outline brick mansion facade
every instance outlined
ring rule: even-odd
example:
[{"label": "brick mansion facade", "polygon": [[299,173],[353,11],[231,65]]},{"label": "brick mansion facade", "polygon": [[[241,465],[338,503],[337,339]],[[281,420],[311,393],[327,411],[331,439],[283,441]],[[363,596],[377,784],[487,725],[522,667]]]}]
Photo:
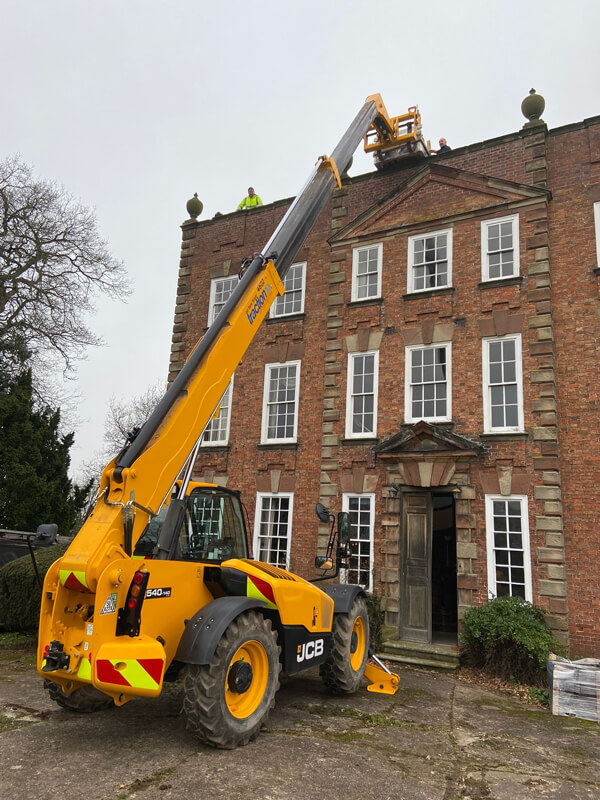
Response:
[{"label": "brick mansion facade", "polygon": [[[325,548],[329,531],[314,515],[314,503],[351,512],[353,557],[346,578],[382,595],[386,625],[394,638],[427,643],[455,637],[465,610],[495,595],[516,594],[542,607],[556,636],[578,655],[600,656],[600,242],[600,116],[552,130],[538,120],[519,131],[418,160],[409,159],[357,177],[345,177],[305,243],[285,281],[286,288],[235,373],[217,418],[210,423],[196,464],[195,478],[239,488],[249,514],[254,557],[288,568],[306,578],[315,576],[314,557]],[[261,250],[289,206],[288,199],[253,209],[184,223],[170,370],[171,380],[235,286],[242,258]]]}]

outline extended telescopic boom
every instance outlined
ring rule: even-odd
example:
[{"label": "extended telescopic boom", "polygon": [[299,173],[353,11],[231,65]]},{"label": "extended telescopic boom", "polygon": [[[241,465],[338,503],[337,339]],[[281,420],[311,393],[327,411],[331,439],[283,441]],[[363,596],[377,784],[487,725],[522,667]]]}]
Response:
[{"label": "extended telescopic boom", "polygon": [[386,119],[387,113],[379,95],[373,95],[368,98],[334,150],[330,159],[320,159],[301,193],[297,196],[277,229],[265,246],[262,253],[253,259],[227,302],[209,329],[193,350],[182,369],[132,443],[116,462],[116,478],[122,468],[131,467],[147,446],[174,404],[222,331],[232,311],[237,307],[249,286],[263,267],[265,258],[272,260],[282,280],[326,204],[336,181],[336,169],[342,175],[353,154],[369,128],[378,117]]}]

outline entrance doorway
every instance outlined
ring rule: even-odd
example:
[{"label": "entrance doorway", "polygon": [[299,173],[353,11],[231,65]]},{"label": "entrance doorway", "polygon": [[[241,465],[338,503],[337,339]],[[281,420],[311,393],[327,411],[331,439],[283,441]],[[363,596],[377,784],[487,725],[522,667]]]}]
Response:
[{"label": "entrance doorway", "polygon": [[425,491],[407,491],[403,493],[401,567],[401,614],[400,635],[402,639],[426,643],[455,644],[457,635],[457,575],[455,509],[453,492],[429,490]]},{"label": "entrance doorway", "polygon": [[432,493],[433,512],[432,517],[432,567],[431,571],[432,617],[432,642],[456,644],[458,619],[456,539],[454,498],[453,494]]}]

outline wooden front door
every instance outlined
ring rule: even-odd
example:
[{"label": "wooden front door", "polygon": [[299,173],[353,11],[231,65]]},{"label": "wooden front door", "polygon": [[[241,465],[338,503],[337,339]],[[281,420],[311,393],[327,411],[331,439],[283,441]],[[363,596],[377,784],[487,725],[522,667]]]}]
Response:
[{"label": "wooden front door", "polygon": [[431,622],[431,560],[432,538],[432,500],[430,492],[405,492],[403,496],[402,525],[401,572],[400,578],[401,593],[400,635],[403,640],[430,643],[432,631]]}]

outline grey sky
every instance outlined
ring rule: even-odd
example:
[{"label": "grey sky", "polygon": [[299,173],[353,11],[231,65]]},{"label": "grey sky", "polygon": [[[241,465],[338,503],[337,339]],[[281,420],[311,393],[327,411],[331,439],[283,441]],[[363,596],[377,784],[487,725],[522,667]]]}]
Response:
[{"label": "grey sky", "polygon": [[[185,202],[196,191],[205,206],[201,219],[233,210],[251,184],[266,203],[296,194],[319,154],[330,152],[368,94],[380,92],[392,116],[418,103],[426,136],[434,146],[441,135],[456,147],[518,130],[524,124],[519,105],[532,86],[547,98],[544,118],[551,128],[600,114],[598,91],[600,6],[595,0],[575,0],[567,4],[535,0],[479,2],[334,2],[250,0],[225,2],[137,0],[0,0],[3,68],[0,158],[18,152],[43,177],[56,179],[85,204],[96,208],[101,233],[128,270],[135,290],[127,305],[101,301],[90,325],[108,344],[91,352],[79,371],[80,400],[73,457],[74,471],[100,447],[108,396],[134,396],[167,374],[180,245],[180,224],[186,217]],[[357,154],[351,175],[372,169],[370,158]]]}]

